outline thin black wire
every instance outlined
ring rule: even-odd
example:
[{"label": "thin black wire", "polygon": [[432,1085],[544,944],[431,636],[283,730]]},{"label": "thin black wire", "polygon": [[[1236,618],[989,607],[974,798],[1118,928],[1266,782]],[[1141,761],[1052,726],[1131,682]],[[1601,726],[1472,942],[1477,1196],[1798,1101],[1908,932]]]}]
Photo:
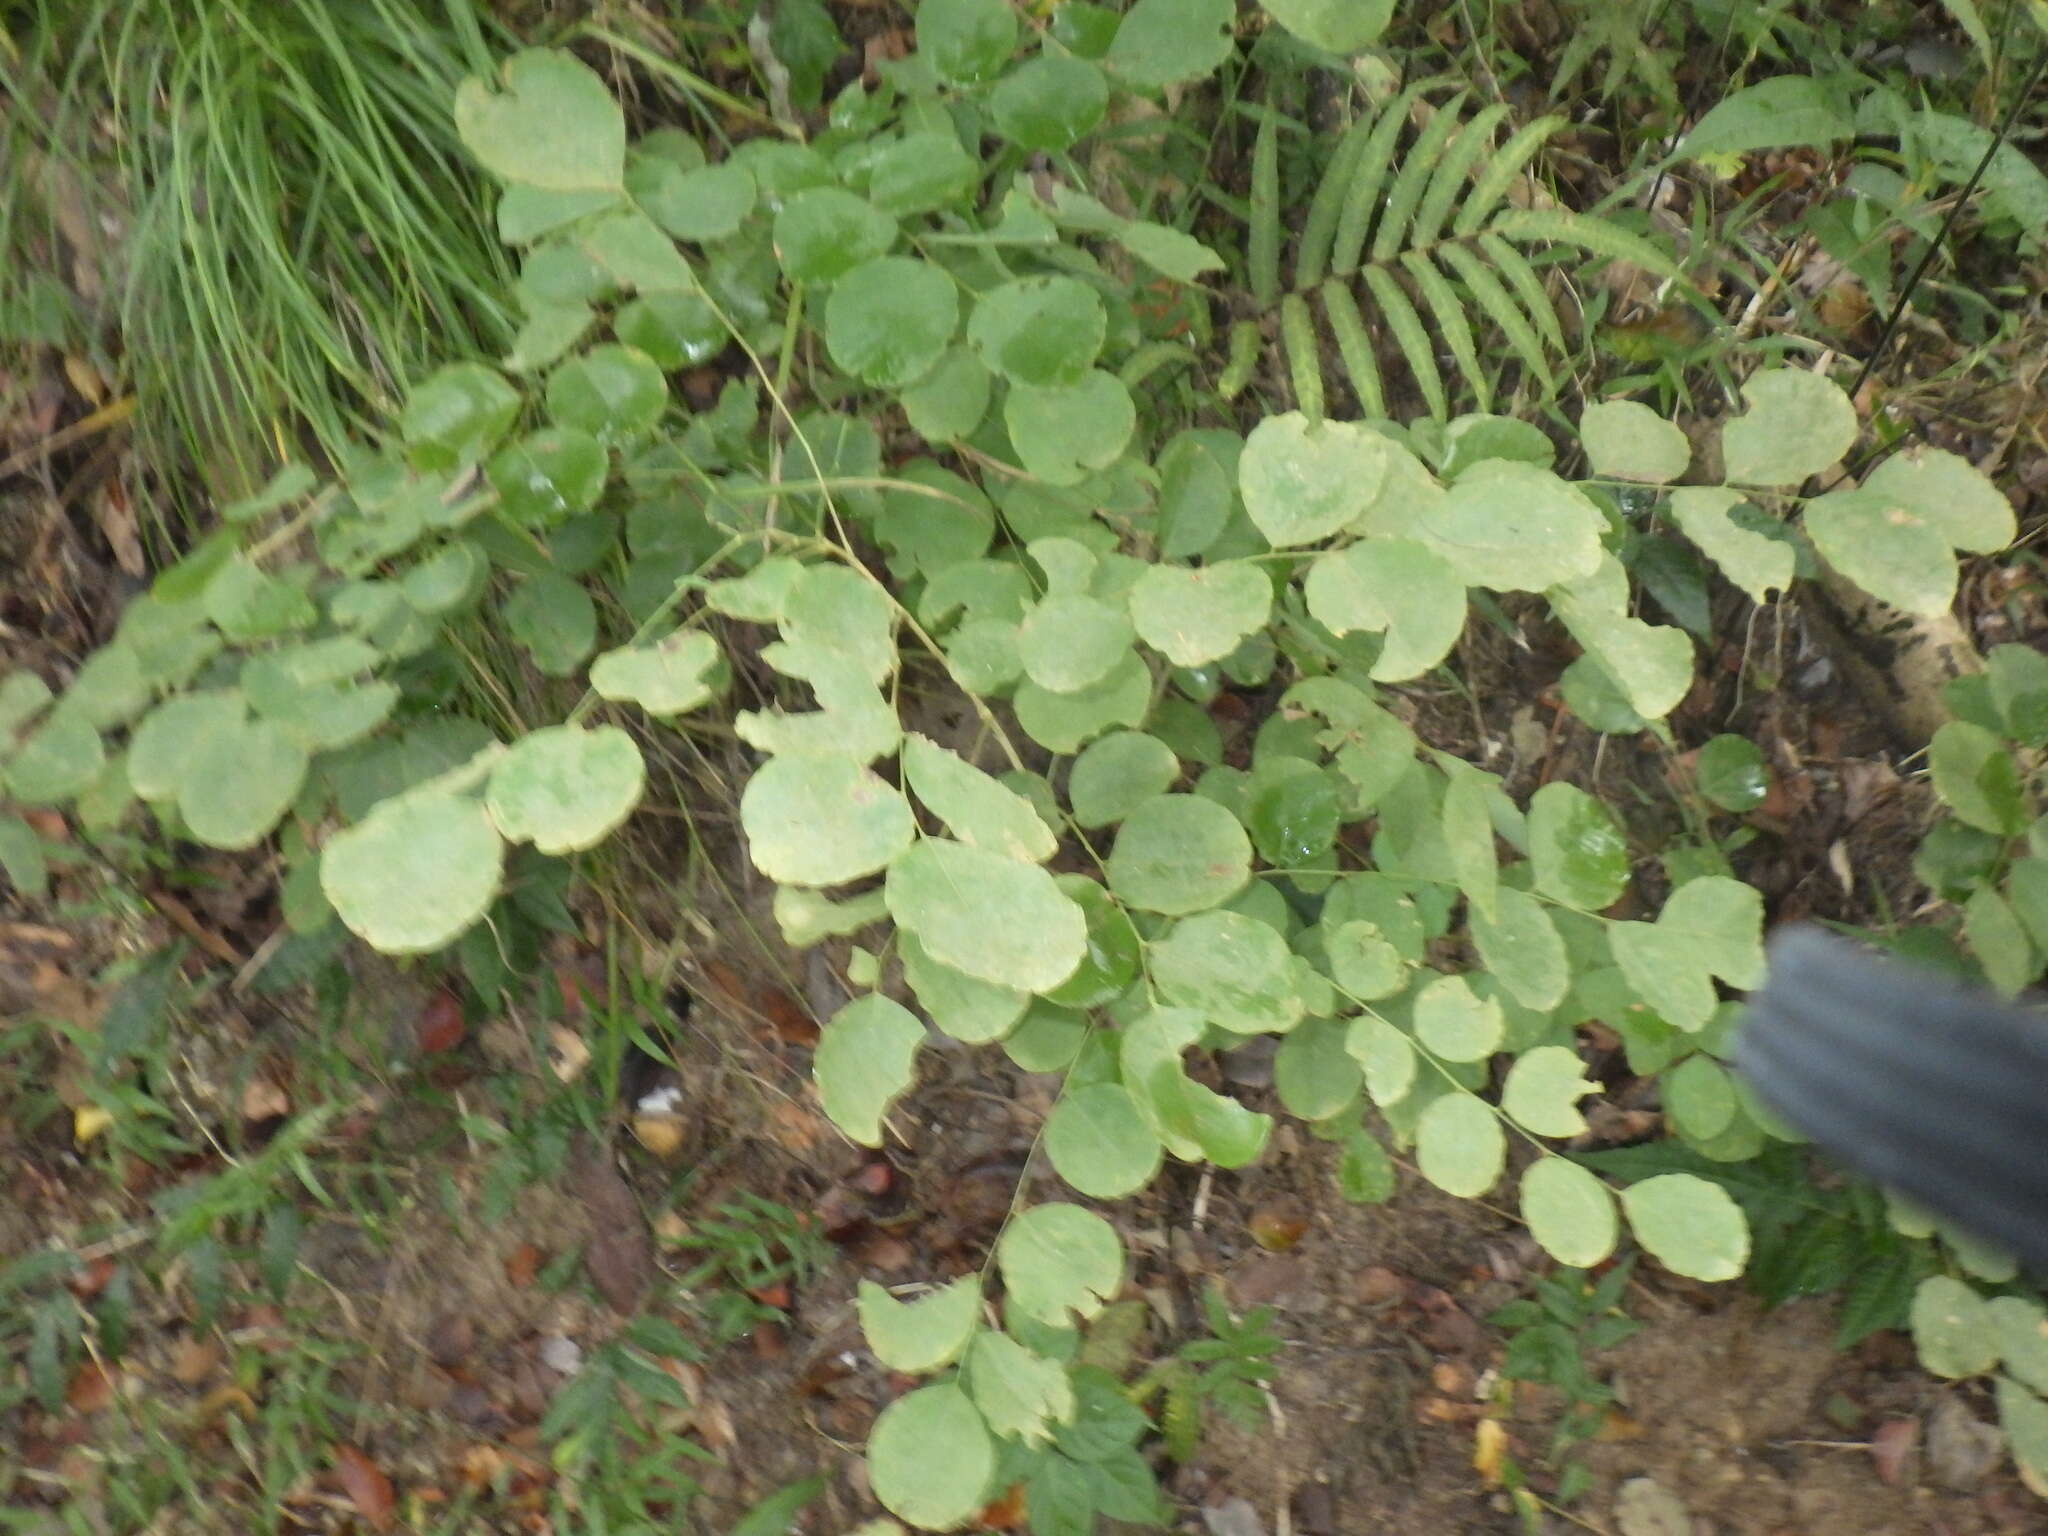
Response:
[{"label": "thin black wire", "polygon": [[1852,400],[1870,377],[1897,330],[1916,287],[1920,283],[1999,151],[2007,145],[2011,132],[2031,103],[2034,91],[2048,67],[2048,50],[2044,50],[1972,173],[1950,207],[1933,239],[1927,244],[1895,300],[1880,335],[1848,391]]}]

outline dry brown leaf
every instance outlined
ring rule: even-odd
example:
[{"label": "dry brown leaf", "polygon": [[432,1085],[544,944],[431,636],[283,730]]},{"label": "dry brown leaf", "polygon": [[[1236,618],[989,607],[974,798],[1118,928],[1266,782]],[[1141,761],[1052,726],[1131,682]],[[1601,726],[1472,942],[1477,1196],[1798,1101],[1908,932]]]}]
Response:
[{"label": "dry brown leaf", "polygon": [[336,1447],[334,1453],[335,1470],[342,1489],[364,1521],[377,1531],[389,1529],[395,1508],[395,1492],[390,1479],[377,1464],[356,1447],[344,1444]]},{"label": "dry brown leaf", "polygon": [[90,1414],[102,1410],[111,1403],[115,1395],[116,1379],[101,1362],[89,1360],[79,1366],[67,1387],[65,1399],[67,1406],[77,1413]]},{"label": "dry brown leaf", "polygon": [[217,1338],[210,1334],[202,1336],[187,1334],[179,1339],[172,1349],[171,1370],[174,1379],[186,1387],[197,1386],[211,1374],[221,1361],[221,1350]]},{"label": "dry brown leaf", "polygon": [[282,1087],[267,1078],[257,1077],[246,1081],[242,1092],[240,1106],[242,1116],[246,1121],[259,1122],[281,1118],[290,1112],[289,1096]]}]

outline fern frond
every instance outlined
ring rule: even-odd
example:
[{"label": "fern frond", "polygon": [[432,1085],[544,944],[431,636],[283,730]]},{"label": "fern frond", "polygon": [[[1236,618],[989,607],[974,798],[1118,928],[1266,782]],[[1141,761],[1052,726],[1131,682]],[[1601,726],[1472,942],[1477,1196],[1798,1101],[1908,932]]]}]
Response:
[{"label": "fern frond", "polygon": [[1442,106],[1414,141],[1387,197],[1386,207],[1376,227],[1371,252],[1373,262],[1389,261],[1409,243],[1410,221],[1429,183],[1431,172],[1443,157],[1445,146],[1459,125],[1458,113],[1467,95],[1461,91]]},{"label": "fern frond", "polygon": [[1551,115],[1533,121],[1513,134],[1480,174],[1470,195],[1460,209],[1452,227],[1454,237],[1468,238],[1476,234],[1536,153],[1566,121],[1561,115]]},{"label": "fern frond", "polygon": [[1385,418],[1388,414],[1381,377],[1372,344],[1356,302],[1349,288],[1336,277],[1324,281],[1320,288],[1324,311],[1362,412],[1368,418]]},{"label": "fern frond", "polygon": [[1489,266],[1463,244],[1445,243],[1436,253],[1462,282],[1490,321],[1498,327],[1525,367],[1548,393],[1556,384],[1542,341],[1534,325]]},{"label": "fern frond", "polygon": [[1313,197],[1303,225],[1295,260],[1295,286],[1303,290],[1318,285],[1327,271],[1345,195],[1377,120],[1364,115],[1344,134]]},{"label": "fern frond", "polygon": [[1333,247],[1331,271],[1345,275],[1356,272],[1379,194],[1402,129],[1413,106],[1423,93],[1422,82],[1406,88],[1383,109],[1360,156],[1343,203]]},{"label": "fern frond", "polygon": [[1408,244],[1417,249],[1435,244],[1453,203],[1462,191],[1481,154],[1491,147],[1494,132],[1507,113],[1506,105],[1493,104],[1468,121],[1451,141],[1435,169],[1430,185],[1417,211]]},{"label": "fern frond", "polygon": [[1279,296],[1280,206],[1276,115],[1269,110],[1262,115],[1254,144],[1251,185],[1248,254],[1249,277],[1254,301],[1262,308],[1270,307]]},{"label": "fern frond", "polygon": [[1491,380],[1480,365],[1475,337],[1457,293],[1424,251],[1411,250],[1403,253],[1402,263],[1433,313],[1437,327],[1482,411],[1489,408],[1492,396]]},{"label": "fern frond", "polygon": [[1562,209],[1513,209],[1504,212],[1493,221],[1490,230],[1512,241],[1573,245],[1595,256],[1627,261],[1657,274],[1674,279],[1682,278],[1682,271],[1673,260],[1648,241],[1598,217]]},{"label": "fern frond", "polygon": [[1412,302],[1388,270],[1378,265],[1369,265],[1363,269],[1365,281],[1389,330],[1400,347],[1431,414],[1439,419],[1447,419],[1450,413],[1446,394],[1425,327]]},{"label": "fern frond", "polygon": [[1234,400],[1248,385],[1258,362],[1262,341],[1257,324],[1247,321],[1237,321],[1230,329],[1226,365],[1218,378],[1216,388],[1218,396],[1226,402]]},{"label": "fern frond", "polygon": [[1324,395],[1320,352],[1306,300],[1298,294],[1290,293],[1282,299],[1280,309],[1281,332],[1298,409],[1314,424],[1324,417]]},{"label": "fern frond", "polygon": [[1533,266],[1520,251],[1496,234],[1487,231],[1478,238],[1479,247],[1495,270],[1501,274],[1521,299],[1524,310],[1535,322],[1552,351],[1560,355],[1568,349],[1552,300]]}]

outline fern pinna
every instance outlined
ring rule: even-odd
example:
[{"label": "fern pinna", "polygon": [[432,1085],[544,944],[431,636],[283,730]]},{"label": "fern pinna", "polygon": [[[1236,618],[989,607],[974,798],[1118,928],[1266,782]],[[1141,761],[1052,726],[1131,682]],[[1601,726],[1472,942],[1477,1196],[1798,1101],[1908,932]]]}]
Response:
[{"label": "fern pinna", "polygon": [[1477,325],[1492,324],[1527,371],[1547,392],[1552,386],[1551,362],[1569,351],[1560,316],[1530,255],[1561,244],[1676,278],[1675,263],[1648,241],[1598,216],[1555,207],[1516,207],[1508,196],[1537,152],[1565,120],[1552,114],[1528,123],[1494,146],[1509,109],[1494,104],[1466,118],[1464,91],[1433,107],[1424,99],[1435,80],[1411,85],[1357,121],[1337,141],[1302,223],[1288,282],[1281,280],[1283,234],[1276,113],[1262,113],[1253,151],[1247,260],[1250,296],[1261,318],[1277,315],[1282,354],[1298,405],[1310,417],[1322,415],[1329,343],[1366,417],[1388,417],[1387,389],[1368,322],[1369,314],[1398,350],[1429,413],[1447,419],[1453,398],[1438,361],[1434,331],[1480,409],[1490,406],[1496,379],[1483,363]]}]

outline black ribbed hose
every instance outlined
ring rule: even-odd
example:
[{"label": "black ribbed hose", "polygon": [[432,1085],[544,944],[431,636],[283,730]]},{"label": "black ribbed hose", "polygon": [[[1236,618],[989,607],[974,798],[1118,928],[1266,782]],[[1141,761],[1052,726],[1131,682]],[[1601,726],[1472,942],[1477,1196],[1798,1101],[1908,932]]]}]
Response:
[{"label": "black ribbed hose", "polygon": [[1751,995],[1733,1062],[1768,1107],[1842,1162],[2017,1256],[2028,1268],[2048,1274],[2048,1013],[2022,1008],[1873,953],[1810,926],[1792,926],[1771,937],[1765,986]]}]

